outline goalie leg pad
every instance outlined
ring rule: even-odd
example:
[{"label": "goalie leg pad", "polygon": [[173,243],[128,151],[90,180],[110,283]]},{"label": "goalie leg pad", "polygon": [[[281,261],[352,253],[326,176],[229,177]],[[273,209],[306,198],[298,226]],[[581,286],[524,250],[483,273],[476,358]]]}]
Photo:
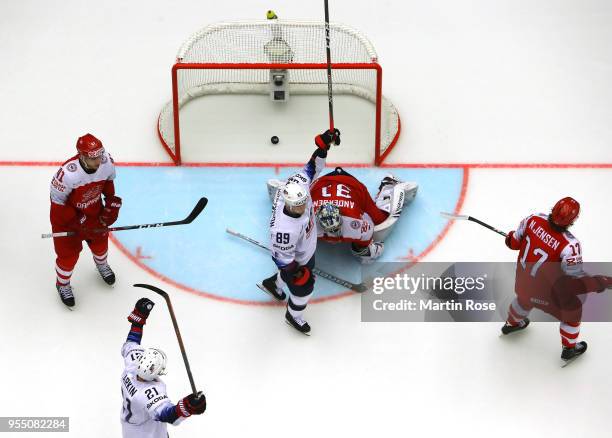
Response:
[{"label": "goalie leg pad", "polygon": [[400,216],[404,205],[412,201],[416,195],[419,186],[413,182],[401,182],[393,185],[386,185],[382,186],[375,200],[377,207],[382,210],[387,212],[389,215],[386,220],[374,227],[374,233],[373,240],[377,242],[383,242]]},{"label": "goalie leg pad", "polygon": [[273,203],[276,195],[276,193],[280,187],[284,186],[286,181],[277,179],[269,179],[267,182],[267,188],[270,201],[271,202]]}]

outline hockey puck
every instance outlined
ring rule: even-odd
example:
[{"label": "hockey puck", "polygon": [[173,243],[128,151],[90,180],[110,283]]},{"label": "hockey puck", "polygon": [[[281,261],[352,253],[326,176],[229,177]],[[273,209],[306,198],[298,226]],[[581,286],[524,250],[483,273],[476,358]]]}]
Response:
[{"label": "hockey puck", "polygon": [[272,144],[278,144],[279,142],[279,138],[276,136],[272,136],[270,140]]}]

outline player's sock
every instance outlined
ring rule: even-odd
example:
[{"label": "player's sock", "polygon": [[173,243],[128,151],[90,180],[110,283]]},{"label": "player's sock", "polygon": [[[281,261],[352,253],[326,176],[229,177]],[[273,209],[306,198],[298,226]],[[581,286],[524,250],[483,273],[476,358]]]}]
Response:
[{"label": "player's sock", "polygon": [[580,331],[580,322],[561,322],[559,328],[563,347],[568,348],[575,348],[576,344]]},{"label": "player's sock", "polygon": [[56,263],[55,269],[56,271],[56,284],[61,286],[65,285],[69,285],[73,271],[73,269],[68,270],[64,269]]}]

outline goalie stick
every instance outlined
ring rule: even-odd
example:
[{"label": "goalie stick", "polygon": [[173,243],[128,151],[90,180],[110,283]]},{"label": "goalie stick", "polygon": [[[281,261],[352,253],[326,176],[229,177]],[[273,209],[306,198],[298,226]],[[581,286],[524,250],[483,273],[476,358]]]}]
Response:
[{"label": "goalie stick", "polygon": [[133,284],[134,287],[144,288],[152,291],[162,296],[167,304],[177,338],[184,362],[190,383],[193,395],[196,395],[198,391],[197,391],[187,357],[185,349],[171,302],[169,295],[164,291],[154,286],[147,284]]},{"label": "goalie stick", "polygon": [[[312,271],[314,274],[335,283],[348,288],[356,292],[362,293],[368,289],[363,283],[355,284],[346,280],[342,279],[324,271],[323,271],[316,267],[314,267]],[[262,243],[243,234],[228,228],[226,228],[226,232],[232,235],[247,241],[269,252],[270,252],[270,249]]]},{"label": "goalie stick", "polygon": [[[189,215],[185,219],[177,221],[166,222],[147,224],[132,225],[128,226],[112,227],[101,229],[95,229],[94,232],[105,232],[138,229],[163,227],[189,224],[201,213],[206,206],[208,201],[206,197],[202,197],[197,203]],[[73,236],[78,233],[70,230],[69,232],[61,232],[42,234],[41,238],[60,237]]]},{"label": "goalie stick", "polygon": [[488,224],[474,217],[466,215],[461,215],[444,212],[439,212],[443,217],[454,220],[466,220],[474,222],[501,235],[507,238],[507,233],[503,232]]}]

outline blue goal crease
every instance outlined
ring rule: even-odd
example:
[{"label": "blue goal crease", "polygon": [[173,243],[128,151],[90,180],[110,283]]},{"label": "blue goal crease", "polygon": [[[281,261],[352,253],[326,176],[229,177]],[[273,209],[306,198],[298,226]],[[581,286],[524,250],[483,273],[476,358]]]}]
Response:
[{"label": "blue goal crease", "polygon": [[[273,168],[164,168],[120,167],[116,181],[117,192],[123,199],[123,205],[117,226],[184,219],[200,197],[205,196],[210,200],[203,213],[190,225],[115,233],[116,240],[150,269],[189,288],[230,299],[265,302],[270,299],[254,285],[275,271],[276,267],[269,254],[260,248],[226,233],[225,229],[229,227],[266,244],[271,207],[265,182],[270,178],[287,177],[300,168],[284,168],[278,176]],[[382,261],[397,261],[412,255],[417,256],[434,242],[446,225],[446,220],[439,215],[439,211],[453,211],[460,199],[463,179],[463,169],[411,169],[347,168],[347,170],[365,184],[374,197],[381,179],[390,171],[403,181],[416,181],[419,185],[417,197],[405,210],[386,242]],[[317,264],[329,272],[353,282],[360,282],[360,265],[346,246],[320,243],[317,250]],[[315,297],[326,297],[339,294],[346,289],[320,278],[315,285]]]}]

